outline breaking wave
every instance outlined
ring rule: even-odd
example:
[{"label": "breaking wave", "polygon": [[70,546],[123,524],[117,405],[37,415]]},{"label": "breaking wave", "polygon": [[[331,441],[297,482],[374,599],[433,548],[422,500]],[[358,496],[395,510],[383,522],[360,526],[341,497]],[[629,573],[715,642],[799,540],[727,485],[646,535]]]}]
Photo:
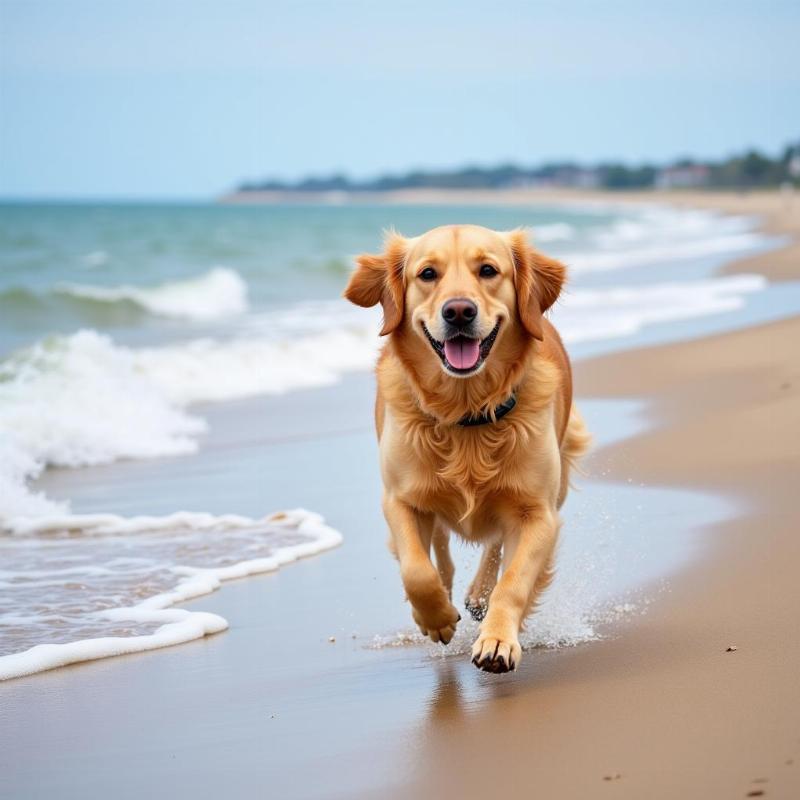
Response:
[{"label": "breaking wave", "polygon": [[104,321],[115,314],[124,320],[136,313],[178,320],[195,321],[215,321],[239,315],[248,310],[247,285],[237,271],[228,268],[218,267],[198,276],[150,287],[140,287],[129,285],[109,287],[71,283],[60,283],[43,292],[23,287],[10,287],[0,292],[0,307],[10,314],[46,313],[53,309],[73,313],[86,320],[92,320],[101,315]]},{"label": "breaking wave", "polygon": [[108,287],[74,284],[63,284],[55,287],[54,292],[98,303],[133,303],[148,313],[165,317],[196,320],[214,320],[242,313],[247,310],[247,287],[245,282],[235,270],[218,267],[195,278],[165,283],[156,287],[146,288],[130,286]]}]

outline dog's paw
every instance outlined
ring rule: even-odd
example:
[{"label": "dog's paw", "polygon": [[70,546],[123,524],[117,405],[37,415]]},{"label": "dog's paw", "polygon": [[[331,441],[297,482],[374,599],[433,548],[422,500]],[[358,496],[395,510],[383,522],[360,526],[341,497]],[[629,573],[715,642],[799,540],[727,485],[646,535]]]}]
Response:
[{"label": "dog's paw", "polygon": [[412,614],[423,635],[427,636],[434,642],[441,642],[444,646],[450,642],[455,632],[457,623],[461,620],[461,615],[450,602],[438,609],[427,609],[423,610],[412,606]]},{"label": "dog's paw", "polygon": [[503,673],[515,670],[520,662],[522,650],[516,637],[512,639],[498,638],[482,634],[473,645],[472,654],[472,663],[478,668],[488,672],[497,673]]},{"label": "dog's paw", "polygon": [[468,594],[464,600],[465,607],[475,621],[482,621],[486,615],[488,608],[488,600],[485,598],[474,596]]}]

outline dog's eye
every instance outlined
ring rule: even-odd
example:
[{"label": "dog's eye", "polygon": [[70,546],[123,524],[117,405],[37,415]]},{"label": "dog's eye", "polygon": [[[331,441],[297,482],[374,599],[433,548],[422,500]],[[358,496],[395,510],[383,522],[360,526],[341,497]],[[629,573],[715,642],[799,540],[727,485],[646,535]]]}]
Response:
[{"label": "dog's eye", "polygon": [[493,266],[489,264],[485,264],[480,267],[479,273],[480,277],[487,278],[493,277],[498,274],[498,270]]},{"label": "dog's eye", "polygon": [[422,280],[426,282],[432,281],[436,279],[437,275],[436,271],[431,267],[426,267],[420,272],[418,277]]}]

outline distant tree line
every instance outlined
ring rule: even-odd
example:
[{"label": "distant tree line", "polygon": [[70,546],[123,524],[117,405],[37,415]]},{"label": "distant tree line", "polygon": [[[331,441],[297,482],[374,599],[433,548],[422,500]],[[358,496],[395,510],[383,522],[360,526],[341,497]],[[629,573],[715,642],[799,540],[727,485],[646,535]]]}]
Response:
[{"label": "distant tree line", "polygon": [[318,192],[375,192],[405,189],[491,189],[548,186],[561,186],[620,190],[631,189],[695,187],[742,189],[775,187],[785,183],[800,185],[800,141],[785,148],[775,159],[755,149],[720,161],[679,160],[667,165],[644,164],[633,166],[622,163],[603,163],[588,167],[572,162],[551,163],[529,168],[508,164],[492,167],[471,166],[450,170],[418,170],[396,175],[388,174],[369,180],[355,181],[340,173],[325,177],[310,177],[294,182],[271,180],[242,183],[237,190],[241,192],[267,191]]}]

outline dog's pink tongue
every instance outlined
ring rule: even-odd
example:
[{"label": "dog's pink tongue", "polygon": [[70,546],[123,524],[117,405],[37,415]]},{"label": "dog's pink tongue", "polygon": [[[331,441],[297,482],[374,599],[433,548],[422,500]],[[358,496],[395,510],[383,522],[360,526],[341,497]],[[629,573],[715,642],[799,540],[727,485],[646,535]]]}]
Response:
[{"label": "dog's pink tongue", "polygon": [[479,359],[480,349],[480,344],[479,340],[460,337],[445,341],[444,346],[445,355],[449,364],[456,369],[470,369],[476,365]]}]

